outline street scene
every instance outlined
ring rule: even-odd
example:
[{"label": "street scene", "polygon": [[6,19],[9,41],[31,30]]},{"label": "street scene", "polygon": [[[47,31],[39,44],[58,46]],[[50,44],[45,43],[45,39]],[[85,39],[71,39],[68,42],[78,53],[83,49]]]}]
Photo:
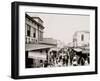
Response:
[{"label": "street scene", "polygon": [[[89,17],[87,16],[83,16],[69,15],[65,16],[61,15],[53,15],[53,16],[49,14],[50,15],[46,14],[40,15],[42,14],[37,15],[33,13],[25,13],[25,68],[42,68],[57,67],[61,67],[78,66],[86,66],[90,65],[90,48],[89,50],[90,42],[89,44],[90,38],[89,26],[86,22],[88,21],[89,23]],[[74,21],[77,19],[79,19],[78,21]],[[51,19],[53,20],[51,22],[50,19]],[[64,28],[68,28],[69,29],[64,29]],[[73,27],[74,25],[76,28]],[[52,19],[52,18],[54,18],[56,19]],[[49,22],[51,24],[48,24]],[[46,20],[47,17],[47,22]],[[71,27],[66,27],[69,26]],[[44,17],[44,21],[43,19]],[[63,22],[62,20],[63,18]],[[54,23],[55,21],[55,25]],[[67,23],[68,21],[68,25]],[[46,22],[47,24],[45,24]],[[55,30],[54,28],[55,26]],[[72,27],[72,30],[71,28]],[[62,29],[59,29],[60,28]]]}]

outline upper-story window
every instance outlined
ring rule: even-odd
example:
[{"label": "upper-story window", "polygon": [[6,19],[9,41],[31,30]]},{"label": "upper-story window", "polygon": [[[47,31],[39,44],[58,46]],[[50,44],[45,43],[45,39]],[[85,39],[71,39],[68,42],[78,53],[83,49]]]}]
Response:
[{"label": "upper-story window", "polygon": [[84,41],[84,35],[82,33],[81,37],[81,41]]},{"label": "upper-story window", "polygon": [[39,31],[39,40],[42,41],[43,39],[43,32]]},{"label": "upper-story window", "polygon": [[36,38],[36,30],[37,29],[33,28],[33,37]]},{"label": "upper-story window", "polygon": [[27,24],[27,36],[30,36],[31,26]]}]

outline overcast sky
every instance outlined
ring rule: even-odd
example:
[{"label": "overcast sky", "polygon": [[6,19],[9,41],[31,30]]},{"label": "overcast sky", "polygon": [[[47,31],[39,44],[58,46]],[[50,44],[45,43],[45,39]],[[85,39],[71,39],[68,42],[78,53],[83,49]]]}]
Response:
[{"label": "overcast sky", "polygon": [[67,44],[67,43],[72,42],[74,33],[77,31],[89,31],[90,17],[87,15],[73,15],[69,14],[71,15],[67,14],[66,15],[62,14],[54,14],[40,13],[26,13],[29,15],[34,17],[35,16],[40,17],[44,22],[43,24],[45,28],[44,27],[44,32],[43,37],[46,38],[53,38],[61,41]]}]

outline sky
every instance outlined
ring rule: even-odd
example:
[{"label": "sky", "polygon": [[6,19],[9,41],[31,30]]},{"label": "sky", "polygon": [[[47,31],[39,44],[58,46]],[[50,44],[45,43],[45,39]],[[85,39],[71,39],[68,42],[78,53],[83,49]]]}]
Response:
[{"label": "sky", "polygon": [[35,17],[35,16],[40,17],[43,21],[44,23],[43,24],[45,28],[44,27],[44,32],[43,37],[46,38],[51,38],[59,40],[62,42],[64,42],[66,44],[70,42],[72,42],[74,33],[77,31],[89,31],[90,17],[89,15],[84,15],[70,14],[57,14],[43,13],[36,13],[32,12],[30,13],[26,13],[29,15],[32,17],[32,16]]}]

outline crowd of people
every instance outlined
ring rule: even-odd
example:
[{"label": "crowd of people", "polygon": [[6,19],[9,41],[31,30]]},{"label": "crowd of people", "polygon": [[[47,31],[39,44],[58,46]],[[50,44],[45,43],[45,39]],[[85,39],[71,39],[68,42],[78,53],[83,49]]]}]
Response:
[{"label": "crowd of people", "polygon": [[67,49],[65,50],[66,49],[62,49],[58,51],[55,51],[53,50],[49,53],[48,60],[43,64],[47,66],[45,67],[56,67],[69,66],[80,66],[89,65],[90,63],[89,53],[85,53],[85,54],[81,52],[83,51],[76,51],[72,48]]},{"label": "crowd of people", "polygon": [[39,60],[36,62],[35,60],[34,64],[32,61],[32,67],[36,68],[45,67],[60,67],[75,66],[83,66],[91,64],[90,63],[90,55],[87,51],[87,53],[83,53],[82,51],[77,51],[73,49],[75,48],[69,48],[65,49],[67,48],[61,48],[63,49],[58,50],[60,51],[52,50],[48,53],[47,58],[46,60]]}]

